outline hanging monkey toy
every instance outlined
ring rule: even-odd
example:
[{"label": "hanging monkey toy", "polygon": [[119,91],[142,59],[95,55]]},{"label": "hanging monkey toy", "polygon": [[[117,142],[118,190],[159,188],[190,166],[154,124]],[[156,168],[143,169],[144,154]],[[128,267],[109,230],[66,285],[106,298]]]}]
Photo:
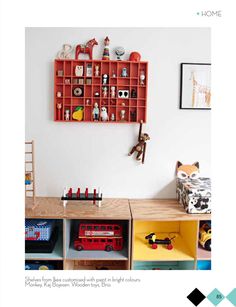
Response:
[{"label": "hanging monkey toy", "polygon": [[140,161],[142,155],[142,164],[144,164],[146,148],[146,141],[150,140],[149,134],[145,133],[142,134],[142,127],[143,121],[140,122],[139,135],[138,140],[138,144],[135,145],[129,153],[128,155],[130,156],[136,151],[137,153],[136,160]]}]

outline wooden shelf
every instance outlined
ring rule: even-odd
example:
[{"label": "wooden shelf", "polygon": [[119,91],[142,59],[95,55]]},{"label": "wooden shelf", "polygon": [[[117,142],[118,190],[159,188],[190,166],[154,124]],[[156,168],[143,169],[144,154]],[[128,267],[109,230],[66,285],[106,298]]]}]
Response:
[{"label": "wooden shelf", "polygon": [[[57,121],[77,122],[128,123],[138,123],[142,120],[145,124],[146,120],[147,93],[148,75],[148,62],[116,61],[88,60],[55,60],[54,65],[54,120]],[[99,118],[99,122],[93,120],[92,112],[95,102],[98,103],[99,111],[103,105],[104,107],[103,100],[107,100],[106,106],[109,120],[104,122]],[[72,115],[77,106],[83,107],[83,118],[81,121],[73,120]],[[123,89],[129,90],[129,98],[122,98],[118,97],[118,91]],[[75,67],[78,65],[83,66],[83,76],[75,76]],[[80,97],[73,96],[73,89],[80,86],[83,91]],[[109,77],[109,80],[107,84],[102,84],[102,75],[106,73]],[[144,71],[145,76],[144,85],[140,84],[140,71]],[[135,98],[138,103],[134,106],[131,102],[134,98],[132,95],[132,90],[136,91],[137,98]],[[86,71],[88,64],[91,64],[92,72],[92,76],[86,76],[87,72]],[[122,68],[126,68],[128,72],[129,77],[121,77]],[[96,77],[95,74],[95,65],[99,65],[100,76]],[[111,86],[115,86],[115,97],[111,97]],[[125,117],[122,121],[120,111],[125,108]],[[69,120],[65,120],[65,111],[68,110],[70,114]],[[90,109],[86,109],[86,100],[89,99],[91,104]],[[107,87],[107,97],[103,97],[103,87]],[[116,119],[113,122],[110,118],[113,113]],[[83,80],[83,84],[75,83],[76,80]],[[126,106],[119,104],[118,100],[125,102]],[[94,92],[99,92],[99,97],[94,96]],[[91,84],[86,84],[86,80],[91,80]],[[57,92],[61,92],[61,97],[57,97]],[[62,76],[57,75],[59,71],[63,72]],[[115,73],[117,77],[112,77],[113,73]],[[60,104],[60,110],[56,107]],[[64,82],[67,79],[69,83]],[[115,100],[115,104],[111,103]]]}]

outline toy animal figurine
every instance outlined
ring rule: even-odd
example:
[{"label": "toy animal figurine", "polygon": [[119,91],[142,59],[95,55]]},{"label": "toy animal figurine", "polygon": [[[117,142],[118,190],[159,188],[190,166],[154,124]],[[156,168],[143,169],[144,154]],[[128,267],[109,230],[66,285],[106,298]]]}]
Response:
[{"label": "toy animal figurine", "polygon": [[98,121],[99,119],[99,112],[98,103],[95,102],[94,105],[93,112],[92,110],[93,119],[94,121]]},{"label": "toy animal figurine", "polygon": [[155,233],[151,233],[146,236],[145,237],[146,241],[147,239],[149,244],[150,244],[152,249],[157,249],[158,245],[166,245],[166,247],[168,250],[172,250],[173,249],[172,240],[176,237],[171,238],[159,239],[156,238],[156,234]]},{"label": "toy animal figurine", "polygon": [[64,44],[62,49],[58,52],[58,58],[61,59],[71,59],[72,55],[73,48],[72,46],[68,44]]},{"label": "toy animal figurine", "polygon": [[121,77],[128,77],[128,73],[127,68],[124,67],[122,68]]},{"label": "toy animal figurine", "polygon": [[182,179],[197,179],[199,176],[199,162],[196,162],[191,165],[184,165],[180,162],[178,160],[176,167],[176,174],[177,178]]},{"label": "toy animal figurine", "polygon": [[138,142],[132,149],[129,153],[128,155],[130,156],[131,155],[135,152],[137,152],[136,160],[140,161],[142,155],[142,164],[144,164],[145,159],[146,145],[146,141],[150,140],[150,138],[148,134],[146,133],[142,133],[142,127],[143,121],[141,121],[140,124],[139,133]]},{"label": "toy animal figurine", "polygon": [[109,47],[110,41],[108,37],[107,36],[104,40],[104,50],[102,60],[108,60],[110,59],[109,54]]},{"label": "toy animal figurine", "polygon": [[89,59],[92,60],[93,58],[92,54],[93,50],[93,47],[96,45],[98,45],[98,43],[95,38],[94,38],[90,40],[84,45],[80,44],[76,46],[75,55],[75,57],[76,61],[79,57],[80,52],[81,53],[90,55],[89,56]]},{"label": "toy animal figurine", "polygon": [[106,107],[102,107],[101,109],[100,116],[102,121],[108,121],[109,120],[107,111]]},{"label": "toy animal figurine", "polygon": [[61,120],[61,115],[62,103],[57,103],[57,119],[60,120]]},{"label": "toy animal figurine", "polygon": [[65,120],[68,121],[70,120],[70,110],[66,109],[68,110],[65,110]]}]

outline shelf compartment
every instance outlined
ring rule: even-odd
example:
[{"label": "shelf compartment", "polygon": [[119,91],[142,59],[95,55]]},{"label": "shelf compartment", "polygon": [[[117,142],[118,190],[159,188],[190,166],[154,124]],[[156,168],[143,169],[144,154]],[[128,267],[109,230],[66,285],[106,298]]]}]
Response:
[{"label": "shelf compartment", "polygon": [[136,270],[194,270],[194,261],[135,261],[133,264],[133,269]]},{"label": "shelf compartment", "polygon": [[[66,227],[65,252],[67,260],[128,260],[128,221],[118,221],[112,220],[108,221],[104,220],[100,220],[99,222],[95,222],[94,220],[66,220]],[[122,225],[123,229],[123,233],[124,245],[122,251],[113,251],[109,252],[100,250],[85,250],[79,251],[75,250],[73,244],[75,239],[78,232],[78,228],[80,223],[110,223],[118,224]]]},{"label": "shelf compartment", "polygon": [[53,253],[26,253],[25,255],[25,259],[28,260],[62,260],[63,258],[63,239],[62,224],[62,220],[56,220],[56,227],[58,227],[58,238],[53,251],[51,252]]},{"label": "shelf compartment", "polygon": [[144,122],[146,122],[146,108],[144,107],[138,107],[137,110],[137,122],[140,122],[142,120]]},{"label": "shelf compartment", "polygon": [[197,251],[197,258],[200,260],[211,260],[211,251],[209,251],[205,250],[199,243]]},{"label": "shelf compartment", "polygon": [[[134,221],[134,237],[133,256],[133,260],[146,261],[175,261],[194,260],[196,257],[196,249],[197,231],[198,227],[197,222],[193,221],[177,221],[165,222],[159,221],[155,222],[151,221]],[[158,238],[163,239],[167,237],[171,238],[175,236],[172,244],[174,248],[171,250],[167,250],[166,246],[160,244],[157,249],[152,249],[148,242],[144,237],[151,232],[155,232]]]},{"label": "shelf compartment", "polygon": [[124,260],[117,260],[119,261],[113,260],[65,260],[64,265],[64,269],[67,270],[127,270],[128,268],[128,261]]},{"label": "shelf compartment", "polygon": [[130,63],[122,61],[118,61],[117,63],[118,67],[117,76],[118,78],[122,77],[122,71],[125,67],[127,71],[127,77],[130,77]]},{"label": "shelf compartment", "polygon": [[64,76],[66,77],[67,76],[71,76],[72,68],[72,62],[70,61],[64,61],[64,72],[65,72]]},{"label": "shelf compartment", "polygon": [[[45,266],[48,267],[49,270],[63,270],[63,261],[61,260],[56,261],[54,260],[46,260],[48,261],[43,260],[37,261],[39,260],[26,260],[25,263],[25,270],[46,270]],[[40,266],[44,266],[44,268],[40,268]],[[32,268],[31,266],[32,264]]]},{"label": "shelf compartment", "polygon": [[198,260],[197,263],[197,270],[211,270],[211,260]]}]

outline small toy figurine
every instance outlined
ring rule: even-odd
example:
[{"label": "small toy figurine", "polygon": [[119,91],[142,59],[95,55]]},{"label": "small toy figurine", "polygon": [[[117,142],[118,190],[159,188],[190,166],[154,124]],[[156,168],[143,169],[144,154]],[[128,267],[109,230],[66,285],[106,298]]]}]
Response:
[{"label": "small toy figurine", "polygon": [[116,78],[116,75],[115,70],[113,70],[112,75],[113,78]]},{"label": "small toy figurine", "polygon": [[108,89],[106,86],[102,88],[103,92],[103,98],[106,98],[107,97]]},{"label": "small toy figurine", "polygon": [[90,99],[86,99],[86,104],[88,107],[91,103]]},{"label": "small toy figurine", "polygon": [[111,121],[115,121],[115,114],[113,112],[111,115]]},{"label": "small toy figurine", "polygon": [[141,160],[141,155],[142,157],[142,164],[144,164],[146,148],[146,141],[151,139],[147,133],[142,134],[142,124],[143,122],[141,120],[140,124],[139,133],[138,142],[132,149],[129,153],[128,156],[132,155],[136,150],[137,154],[136,160]]},{"label": "small toy figurine", "polygon": [[120,113],[120,119],[121,121],[125,121],[125,115],[126,111],[125,110],[121,110]]},{"label": "small toy figurine", "polygon": [[97,104],[95,101],[94,106],[92,113],[94,121],[98,121],[99,119],[99,113],[98,102]]},{"label": "small toy figurine", "polygon": [[100,93],[99,92],[95,92],[94,95],[94,97],[100,97]]},{"label": "small toy figurine", "polygon": [[93,57],[92,54],[94,45],[98,45],[98,43],[95,38],[90,40],[84,45],[81,44],[76,46],[75,55],[75,57],[76,61],[79,57],[80,52],[81,53],[86,54],[88,54],[91,61]]},{"label": "small toy figurine", "polygon": [[172,242],[171,241],[176,237],[171,238],[159,239],[156,238],[156,234],[154,233],[150,233],[149,235],[145,236],[145,239],[149,241],[147,242],[151,245],[152,249],[157,249],[158,245],[158,244],[165,245],[168,250],[172,250],[173,248]]},{"label": "small toy figurine", "polygon": [[62,103],[57,103],[57,119],[60,120],[61,120],[61,115]]},{"label": "small toy figurine", "polygon": [[125,49],[122,47],[118,47],[115,49],[115,53],[117,56],[117,60],[120,61],[121,59],[121,55],[122,57],[125,53]]},{"label": "small toy figurine", "polygon": [[121,77],[128,77],[128,75],[127,68],[124,67],[122,68]]},{"label": "small toy figurine", "polygon": [[102,121],[108,121],[109,120],[106,107],[102,107],[101,109],[100,116]]},{"label": "small toy figurine", "polygon": [[131,92],[131,98],[137,98],[137,91],[134,89],[132,89]]},{"label": "small toy figurine", "polygon": [[131,52],[129,59],[129,61],[139,62],[141,59],[141,55],[137,52],[133,51],[135,52]]},{"label": "small toy figurine", "polygon": [[99,77],[100,73],[99,69],[100,69],[99,65],[95,65],[95,77]]},{"label": "small toy figurine", "polygon": [[58,98],[62,97],[62,93],[61,92],[57,92],[57,96]]},{"label": "small toy figurine", "polygon": [[25,185],[30,185],[32,181],[31,180],[31,173],[26,173],[25,176]]},{"label": "small toy figurine", "polygon": [[144,85],[145,75],[145,74],[144,70],[141,70],[140,73],[140,85]]},{"label": "small toy figurine", "polygon": [[110,90],[111,88],[111,98],[115,98],[116,92],[115,94],[116,87],[115,86],[111,86]]},{"label": "small toy figurine", "polygon": [[83,65],[76,65],[75,68],[75,76],[82,77],[83,75]]},{"label": "small toy figurine", "polygon": [[70,111],[71,110],[67,109],[65,111],[65,120],[68,121],[70,120]]},{"label": "small toy figurine", "polygon": [[84,116],[84,107],[82,106],[78,106],[78,108],[77,106],[72,114],[72,117],[73,119],[78,121],[82,121]]},{"label": "small toy figurine", "polygon": [[108,84],[108,75],[107,74],[103,74],[102,77],[102,83],[103,85]]},{"label": "small toy figurine", "polygon": [[62,49],[58,52],[58,58],[61,59],[70,59],[72,55],[73,48],[72,46],[68,44],[64,44]]},{"label": "small toy figurine", "polygon": [[108,37],[106,37],[104,41],[104,47],[105,45],[104,50],[102,60],[108,60],[110,59],[109,54],[109,45],[110,41]]}]

